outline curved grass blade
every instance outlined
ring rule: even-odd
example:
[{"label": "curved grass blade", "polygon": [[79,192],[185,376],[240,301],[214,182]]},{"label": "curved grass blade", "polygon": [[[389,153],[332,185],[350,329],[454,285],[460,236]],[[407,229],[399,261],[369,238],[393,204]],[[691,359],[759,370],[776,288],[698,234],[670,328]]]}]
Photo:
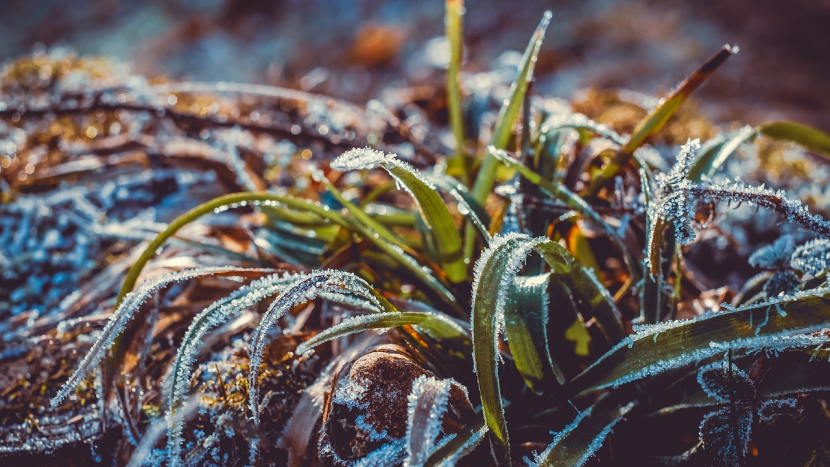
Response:
[{"label": "curved grass blade", "polygon": [[554,366],[549,350],[547,333],[548,317],[550,303],[548,290],[550,274],[542,274],[537,276],[517,277],[509,292],[505,316],[505,334],[516,366],[528,387],[536,393],[541,393],[544,389],[549,387],[558,368]]},{"label": "curved grass blade", "polygon": [[472,294],[473,298],[471,324],[473,335],[473,360],[482,402],[484,418],[496,441],[497,457],[500,462],[508,462],[510,457],[508,437],[498,378],[498,339],[504,325],[508,293],[527,257],[533,251],[539,252],[550,266],[553,273],[568,281],[571,289],[582,301],[591,307],[599,325],[612,344],[622,339],[623,331],[620,315],[608,293],[589,272],[585,271],[562,246],[544,237],[531,238],[524,234],[512,233],[504,236],[496,236],[476,263]]},{"label": "curved grass blade", "polygon": [[331,165],[334,169],[343,170],[368,169],[381,165],[415,200],[422,218],[428,229],[434,236],[444,270],[451,282],[458,283],[467,279],[467,267],[462,254],[461,236],[453,218],[445,202],[438,193],[435,188],[422,174],[405,162],[398,160],[394,154],[387,154],[366,147],[365,149],[353,149],[334,160]]},{"label": "curved grass blade", "polygon": [[648,137],[659,131],[676,112],[689,96],[693,92],[709,78],[717,68],[731,56],[738,53],[739,48],[726,44],[716,54],[711,57],[658,103],[656,107],[642,120],[638,124],[626,143],[614,157],[594,179],[588,190],[588,195],[595,196],[603,186],[615,176],[621,167],[631,158],[634,151],[642,145]]},{"label": "curved grass blade", "polygon": [[631,251],[622,240],[619,232],[607,222],[578,195],[570,191],[563,185],[555,185],[546,180],[526,166],[517,161],[506,152],[491,146],[487,150],[499,161],[511,168],[516,170],[526,179],[539,187],[553,197],[561,200],[570,208],[578,212],[602,228],[619,249],[632,276],[639,279],[640,273],[639,263]]},{"label": "curved grass blade", "polygon": [[476,263],[472,292],[473,297],[471,323],[473,346],[474,371],[476,372],[485,421],[495,439],[497,461],[510,466],[509,442],[498,377],[498,365],[499,357],[498,346],[499,338],[504,322],[504,312],[507,299],[507,293],[530,251],[544,239],[531,239],[525,235],[513,233],[503,236],[496,236]]},{"label": "curved grass blade", "polygon": [[697,182],[707,179],[711,179],[714,175],[723,165],[731,154],[743,144],[752,140],[757,136],[758,132],[750,126],[746,126],[742,129],[724,136],[714,138],[702,146],[697,159],[691,167],[687,176],[688,179]]},{"label": "curved grass blade", "polygon": [[826,326],[826,315],[830,300],[830,291],[823,289],[780,298],[770,302],[751,305],[729,311],[710,313],[694,320],[667,322],[640,328],[636,334],[626,338],[592,365],[566,385],[565,394],[583,394],[605,388],[615,387],[669,370],[681,367],[725,352],[730,349],[750,352],[790,349],[813,346],[814,342],[798,334],[820,330]]},{"label": "curved grass blade", "polygon": [[371,302],[379,309],[390,312],[398,310],[363,280],[353,274],[336,270],[314,271],[292,283],[288,288],[281,293],[264,314],[252,337],[249,374],[248,380],[249,388],[249,407],[253,415],[255,423],[259,424],[259,370],[267,341],[268,331],[276,322],[281,317],[294,306],[314,299],[326,292],[335,292],[352,294]]},{"label": "curved grass blade", "polygon": [[612,395],[606,394],[590,407],[578,415],[575,420],[562,431],[558,433],[547,449],[537,456],[534,466],[565,466],[582,467],[595,454],[616,424],[635,407],[635,403],[622,404]]},{"label": "curved grass blade", "polygon": [[317,346],[346,335],[367,330],[392,328],[407,325],[412,325],[432,337],[438,339],[458,339],[467,340],[468,336],[462,327],[450,318],[440,313],[420,312],[412,311],[408,312],[387,312],[358,316],[346,319],[336,325],[322,331],[297,347],[297,354],[305,354]]},{"label": "curved grass blade", "polygon": [[491,220],[485,209],[472,196],[468,191],[465,186],[450,176],[443,174],[439,174],[432,172],[423,174],[428,181],[449,194],[455,199],[458,206],[459,213],[468,218],[477,229],[485,245],[489,242],[491,236],[489,232],[489,228]]},{"label": "curved grass blade", "polygon": [[193,364],[207,333],[222,324],[238,317],[244,309],[251,307],[263,300],[284,290],[301,276],[294,274],[274,274],[242,287],[207,307],[193,319],[176,354],[166,388],[167,416],[169,422],[168,445],[172,465],[177,465],[182,458],[182,424],[176,422],[177,414],[188,394],[190,388]]},{"label": "curved grass blade", "polygon": [[783,121],[763,125],[757,128],[757,131],[764,136],[773,139],[792,142],[802,146],[811,151],[830,155],[830,135],[816,128],[795,122]]},{"label": "curved grass blade", "polygon": [[165,274],[159,277],[146,282],[134,292],[129,293],[113,313],[98,339],[73,373],[57,394],[50,402],[53,407],[57,407],[86,376],[89,372],[105,358],[107,350],[111,348],[113,343],[124,330],[130,320],[143,303],[161,289],[175,283],[206,276],[233,276],[258,274],[260,275],[269,273],[274,271],[264,269],[226,268],[212,268],[192,269]]},{"label": "curved grass blade", "polygon": [[465,9],[463,0],[447,0],[445,4],[445,33],[450,46],[450,54],[447,72],[447,105],[450,127],[455,138],[456,144],[455,158],[459,161],[462,168],[462,182],[469,183],[469,167],[466,152],[466,141],[462,103],[462,94],[460,76],[463,57],[463,17]]},{"label": "curved grass blade", "polygon": [[[354,216],[354,220],[346,220],[350,229],[355,231],[372,243],[387,255],[393,258],[400,264],[412,272],[417,278],[434,291],[443,302],[449,306],[459,315],[464,315],[453,295],[441,281],[419,264],[417,260],[405,251],[406,246],[402,244],[395,234],[369,216],[360,208],[344,198],[338,189],[331,184],[319,170],[314,170],[311,175],[325,185],[331,194]],[[387,241],[390,237],[394,241]]]}]

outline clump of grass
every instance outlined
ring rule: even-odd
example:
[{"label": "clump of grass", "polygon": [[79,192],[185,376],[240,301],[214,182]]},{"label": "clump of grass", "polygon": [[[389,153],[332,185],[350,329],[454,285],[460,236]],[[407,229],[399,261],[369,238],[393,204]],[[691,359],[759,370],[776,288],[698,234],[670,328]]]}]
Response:
[{"label": "clump of grass", "polygon": [[[0,117],[14,122],[46,116],[147,114],[179,125],[182,146],[204,132],[222,143],[218,154],[202,147],[201,163],[218,163],[242,192],[214,197],[139,238],[146,242],[109,276],[122,282],[108,322],[60,391],[45,387],[55,410],[66,410],[90,393],[87,376],[95,370],[98,403],[138,449],[122,444],[118,459],[136,464],[268,463],[347,463],[338,449],[357,445],[346,426],[360,437],[360,446],[374,446],[355,465],[449,465],[480,460],[489,464],[583,465],[601,458],[603,463],[645,462],[736,465],[781,460],[751,447],[755,438],[789,420],[809,427],[826,426],[828,320],[826,315],[829,223],[784,192],[723,179],[718,173],[741,146],[765,139],[795,143],[816,154],[830,155],[830,137],[817,129],[790,122],[771,123],[684,144],[667,159],[649,145],[686,100],[737,48],[726,45],[623,134],[580,114],[556,112],[532,99],[533,71],[551,15],[548,11],[532,36],[486,144],[471,144],[463,130],[463,82],[460,78],[462,2],[447,1],[447,33],[452,51],[447,83],[454,152],[444,161],[415,139],[391,112],[372,110],[303,93],[269,88],[175,84],[134,90],[153,104],[129,102],[126,91],[48,108],[26,108],[25,100],[0,109]],[[728,203],[751,204],[803,229],[806,244],[786,236],[748,261],[764,269],[727,303],[714,302],[693,272],[700,266],[687,255],[704,236],[726,238],[727,232],[707,229]],[[315,118],[317,133],[291,121],[222,115],[189,112],[205,90],[283,99]],[[285,169],[298,177],[293,186],[266,190],[277,183],[246,156],[256,150],[250,134],[294,141]],[[247,210],[246,230],[219,229],[223,243],[193,242],[180,233],[202,225],[211,215],[235,208]],[[826,431],[811,434],[812,446],[782,435],[779,442],[796,446],[780,456],[786,463],[828,457]],[[662,426],[679,419],[672,451],[647,443],[649,425]],[[385,370],[356,379],[349,370],[366,356],[388,363]],[[370,422],[385,406],[406,408],[406,414],[381,431]],[[411,376],[405,388],[366,395],[368,384],[395,382],[394,371]],[[312,160],[308,145],[322,147],[335,158]],[[397,148],[383,142],[383,132],[395,132],[405,143]],[[187,280],[206,285],[186,293],[174,289]],[[213,363],[218,381],[198,383]],[[150,402],[132,395],[135,388],[155,394]],[[152,267],[177,270],[149,278]],[[160,437],[162,416],[168,421],[168,438]],[[68,319],[69,305],[54,314],[57,320]],[[218,369],[221,360],[233,359],[230,371]],[[295,375],[301,388],[280,382]],[[236,266],[206,266],[217,259]],[[19,79],[25,66],[8,71]],[[51,178],[66,173],[45,168]],[[291,372],[308,367],[302,378]]]}]

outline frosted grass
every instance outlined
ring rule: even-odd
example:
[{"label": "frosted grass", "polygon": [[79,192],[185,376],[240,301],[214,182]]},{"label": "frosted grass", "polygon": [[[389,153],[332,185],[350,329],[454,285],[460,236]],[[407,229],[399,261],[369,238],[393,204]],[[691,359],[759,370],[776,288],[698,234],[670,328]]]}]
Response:
[{"label": "frosted grass", "polygon": [[338,293],[347,292],[368,301],[378,309],[386,309],[373,292],[372,288],[364,281],[355,275],[347,272],[332,270],[314,271],[300,278],[281,293],[264,314],[253,335],[251,346],[251,359],[248,379],[249,389],[249,406],[256,424],[259,424],[259,369],[267,340],[268,331],[276,322],[282,316],[294,306],[315,299],[322,294],[334,292]]},{"label": "frosted grass", "polygon": [[140,307],[153,295],[161,289],[173,283],[211,275],[219,273],[236,272],[267,271],[241,268],[215,267],[208,267],[174,272],[166,274],[143,283],[138,289],[126,295],[120,306],[115,311],[103,330],[101,335],[84,358],[78,367],[51,402],[53,408],[57,407],[77,386],[84,379],[88,373],[106,357],[106,353],[112,346],[116,339],[124,330],[127,324]]}]

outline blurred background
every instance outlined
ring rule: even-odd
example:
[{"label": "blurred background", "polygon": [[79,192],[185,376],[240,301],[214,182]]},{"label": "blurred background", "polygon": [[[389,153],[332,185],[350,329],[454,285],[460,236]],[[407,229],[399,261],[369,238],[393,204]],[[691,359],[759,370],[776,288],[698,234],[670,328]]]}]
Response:
[{"label": "blurred background", "polygon": [[[414,85],[442,67],[446,60],[443,33],[444,3],[438,0],[145,0],[3,0],[0,15],[0,60],[6,61],[44,46],[67,46],[82,54],[106,55],[132,62],[138,74],[204,81],[239,81],[301,88],[363,103],[384,89],[398,84]],[[509,1],[483,0],[468,2],[465,21],[466,71],[483,71],[511,57],[503,52],[522,50],[545,8],[554,11],[553,21],[539,63],[537,92],[568,98],[590,87],[622,87],[661,96],[725,43],[738,44],[742,52],[731,60],[695,95],[705,112],[716,121],[742,120],[753,124],[782,119],[796,120],[830,131],[830,92],[827,88],[830,71],[830,0],[687,0],[675,2],[652,0],[613,1],[609,0]]]}]

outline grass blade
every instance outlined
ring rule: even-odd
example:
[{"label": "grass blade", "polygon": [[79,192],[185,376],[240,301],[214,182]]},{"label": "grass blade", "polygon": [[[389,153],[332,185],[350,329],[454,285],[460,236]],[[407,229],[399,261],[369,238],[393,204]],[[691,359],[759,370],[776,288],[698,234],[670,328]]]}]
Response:
[{"label": "grass blade", "polygon": [[[511,87],[510,96],[501,108],[497,119],[491,141],[491,145],[499,149],[505,149],[523,103],[529,84],[532,79],[536,60],[552,15],[550,11],[546,10],[524,53],[517,77]],[[476,177],[472,192],[473,198],[482,206],[486,205],[486,200],[492,189],[496,177],[497,161],[493,155],[488,152],[485,156]],[[474,233],[468,224],[465,230],[464,247],[464,258],[469,260],[472,256],[475,241]]]},{"label": "grass blade", "polygon": [[[510,95],[500,110],[490,144],[499,149],[505,149],[511,135],[512,130],[519,115],[529,83],[532,79],[537,56],[540,50],[552,13],[548,10],[544,15],[524,53],[517,77],[511,88]],[[472,193],[474,198],[483,206],[494,184],[497,165],[497,160],[489,154],[485,157],[476,179]]]},{"label": "grass blade", "polygon": [[465,9],[463,0],[446,0],[445,24],[446,34],[450,47],[450,57],[447,72],[447,106],[450,126],[456,142],[455,158],[459,161],[462,168],[462,182],[466,184],[469,180],[469,166],[466,153],[466,141],[462,103],[462,93],[460,79],[460,74],[463,57],[463,17]]},{"label": "grass blade", "polygon": [[414,199],[424,222],[434,238],[444,271],[451,282],[457,283],[467,279],[467,266],[462,255],[462,245],[459,230],[445,202],[436,189],[422,174],[405,162],[398,160],[394,154],[387,154],[367,148],[352,150],[332,161],[332,167],[339,170],[368,169],[378,165],[385,169]]},{"label": "grass blade", "polygon": [[436,339],[455,339],[468,340],[467,334],[460,325],[443,314],[437,313],[409,311],[411,312],[387,312],[358,316],[346,319],[334,326],[327,328],[301,344],[297,349],[297,354],[305,354],[315,347],[343,336],[367,330],[391,328],[408,325],[416,326],[420,330]]},{"label": "grass blade", "polygon": [[390,312],[398,311],[391,304],[361,278],[353,274],[337,270],[322,270],[301,276],[281,293],[264,314],[259,324],[255,330],[251,342],[251,358],[248,378],[249,392],[249,407],[252,413],[255,423],[259,424],[259,371],[268,336],[268,330],[287,312],[294,306],[314,299],[328,292],[351,294],[363,299],[368,300],[379,309]]},{"label": "grass blade", "polygon": [[554,376],[554,366],[549,352],[547,332],[548,316],[550,303],[548,290],[550,273],[527,277],[517,277],[509,293],[507,306],[505,310],[505,334],[516,366],[528,387],[538,394],[549,388]]},{"label": "grass blade", "polygon": [[566,394],[585,393],[609,387],[614,387],[699,361],[725,352],[729,349],[753,351],[797,348],[810,343],[796,335],[821,329],[825,326],[826,311],[830,303],[830,292],[826,289],[808,294],[804,293],[767,303],[751,305],[733,310],[709,314],[693,320],[667,322],[642,328],[636,334],[625,339],[567,385]]},{"label": "grass blade", "polygon": [[767,137],[773,139],[792,142],[802,146],[808,150],[828,155],[830,155],[830,135],[816,128],[795,122],[783,121],[763,125],[757,128],[758,132]]},{"label": "grass blade", "polygon": [[652,135],[660,130],[693,92],[709,78],[720,65],[739,51],[738,46],[732,47],[727,44],[722,47],[720,51],[711,57],[658,103],[654,110],[640,121],[626,143],[614,157],[594,179],[588,190],[589,195],[596,195],[602,187],[615,176],[621,167],[631,158],[634,151],[638,148]]}]

